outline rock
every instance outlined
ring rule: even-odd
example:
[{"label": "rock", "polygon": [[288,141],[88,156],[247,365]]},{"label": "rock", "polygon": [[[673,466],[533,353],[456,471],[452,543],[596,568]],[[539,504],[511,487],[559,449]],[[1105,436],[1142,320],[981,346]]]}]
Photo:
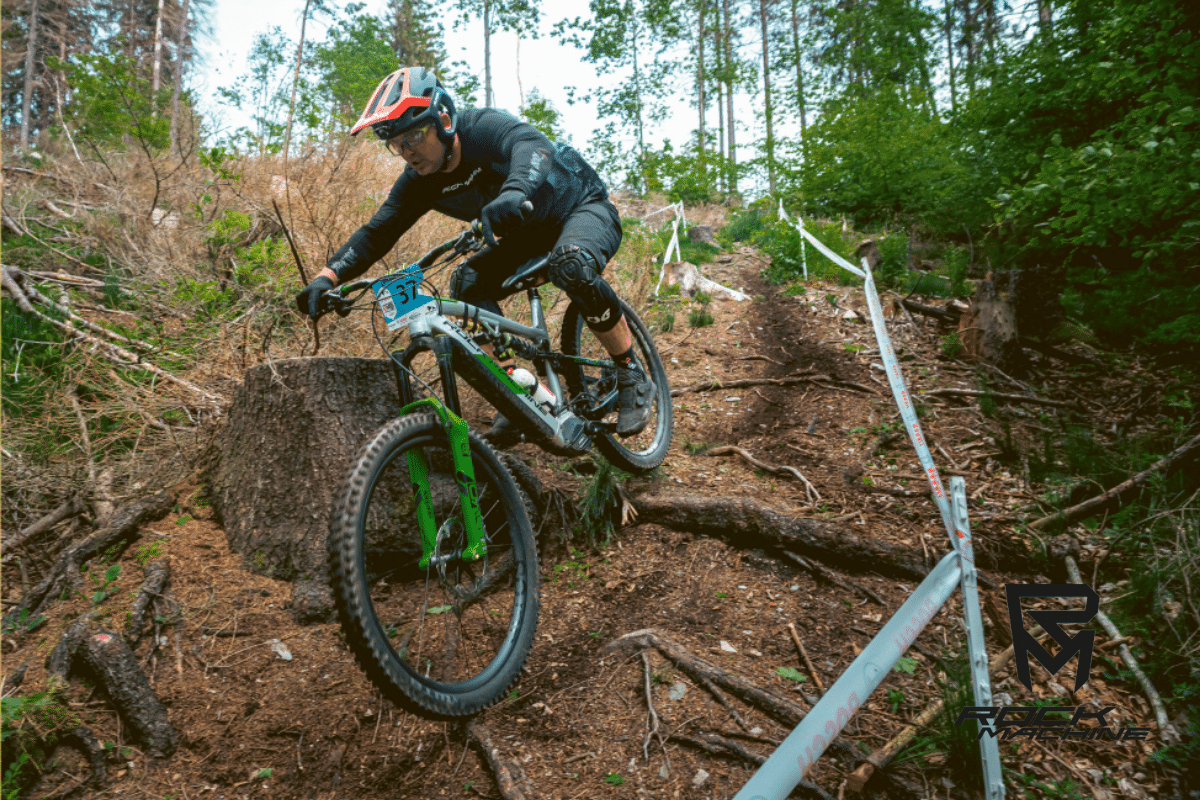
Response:
[{"label": "rock", "polygon": [[722,651],[735,654],[738,652],[731,644],[724,640],[720,640],[720,647]]},{"label": "rock", "polygon": [[668,695],[671,700],[677,701],[683,699],[687,692],[687,686],[682,683],[674,683],[669,688]]},{"label": "rock", "polygon": [[714,236],[713,227],[706,225],[693,225],[687,231],[687,236],[689,240],[702,242],[715,245],[717,244]]},{"label": "rock", "polygon": [[709,779],[709,773],[703,769],[699,769],[694,777],[692,781],[692,785],[697,788],[703,785]]},{"label": "rock", "polygon": [[283,643],[277,639],[270,639],[267,643],[271,650],[279,656],[283,661],[291,661],[293,657],[291,653]]}]

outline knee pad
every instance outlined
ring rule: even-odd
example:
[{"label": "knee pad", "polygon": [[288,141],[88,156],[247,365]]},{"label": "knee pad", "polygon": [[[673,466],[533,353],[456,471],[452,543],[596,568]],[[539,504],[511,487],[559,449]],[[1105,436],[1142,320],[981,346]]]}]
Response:
[{"label": "knee pad", "polygon": [[576,245],[561,245],[552,251],[549,263],[548,275],[552,283],[560,288],[581,308],[590,328],[595,331],[604,332],[613,328],[622,316],[618,298],[610,286],[599,274],[593,255]]}]

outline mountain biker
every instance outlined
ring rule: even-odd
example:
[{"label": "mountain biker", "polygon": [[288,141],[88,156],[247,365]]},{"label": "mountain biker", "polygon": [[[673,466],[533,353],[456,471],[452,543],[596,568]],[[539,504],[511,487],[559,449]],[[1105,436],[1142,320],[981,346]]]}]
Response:
[{"label": "mountain biker", "polygon": [[[327,310],[320,301],[322,293],[369,270],[423,214],[432,209],[463,221],[479,219],[484,239],[491,247],[460,265],[449,282],[452,297],[500,315],[501,283],[529,260],[550,254],[548,278],[580,307],[590,329],[616,362],[619,394],[617,433],[623,437],[641,432],[649,421],[655,386],[635,357],[632,336],[615,292],[600,274],[618,249],[622,236],[620,218],[601,179],[572,147],[553,143],[538,130],[505,112],[490,108],[456,111],[453,99],[429,69],[408,66],[390,74],[379,85],[350,133],[354,135],[369,126],[393,153],[408,162],[381,208],[334,255],[319,275],[296,296],[300,311],[315,319]],[[495,444],[515,438],[515,428],[499,413],[487,435]],[[526,218],[521,206],[531,200],[534,211]]]}]

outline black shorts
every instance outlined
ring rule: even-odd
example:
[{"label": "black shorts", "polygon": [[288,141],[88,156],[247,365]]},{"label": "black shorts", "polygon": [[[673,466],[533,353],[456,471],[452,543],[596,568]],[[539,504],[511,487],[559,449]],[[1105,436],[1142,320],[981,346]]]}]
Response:
[{"label": "black shorts", "polygon": [[542,257],[561,246],[577,246],[588,252],[594,260],[596,273],[601,273],[620,246],[622,235],[619,213],[611,202],[606,199],[584,204],[574,211],[561,226],[536,226],[519,229],[499,241],[498,246],[473,257],[459,267],[451,283],[452,296],[495,313],[501,312],[497,301],[512,293],[502,289],[502,283],[529,261]]}]

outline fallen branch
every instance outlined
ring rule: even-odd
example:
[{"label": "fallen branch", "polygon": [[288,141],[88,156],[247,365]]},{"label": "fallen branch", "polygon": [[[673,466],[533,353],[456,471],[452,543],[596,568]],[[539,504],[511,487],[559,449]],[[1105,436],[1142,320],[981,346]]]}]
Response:
[{"label": "fallen branch", "polygon": [[504,800],[525,800],[525,796],[509,769],[503,762],[498,749],[493,743],[491,731],[477,720],[473,720],[466,726],[466,732],[470,739],[477,743],[483,752],[486,760],[493,773],[498,788]]},{"label": "fallen branch", "polygon": [[821,520],[793,517],[752,498],[643,495],[635,499],[639,514],[638,521],[721,539],[739,548],[765,547],[779,553],[792,550],[842,570],[855,573],[872,572],[886,577],[902,579],[923,579],[928,572],[920,559],[903,549]]},{"label": "fallen branch", "polygon": [[942,388],[928,391],[923,394],[927,396],[948,396],[981,397],[988,396],[995,399],[1061,408],[1072,408],[1076,405],[1072,402],[1048,399],[1016,394],[991,392],[979,390],[952,388]]},{"label": "fallen branch", "polygon": [[807,653],[802,641],[799,637],[794,622],[789,622],[787,626],[794,642],[805,666],[811,676],[820,696],[825,695],[825,689],[819,675]]},{"label": "fallen branch", "polygon": [[7,563],[18,556],[12,550],[21,546],[30,539],[48,530],[62,521],[83,512],[85,508],[85,504],[81,495],[74,495],[56,509],[35,522],[3,544],[3,552],[2,563]]},{"label": "fallen branch", "polygon": [[648,763],[649,759],[648,747],[656,735],[669,767],[669,757],[666,752],[666,744],[660,731],[659,719],[652,700],[651,675],[651,668],[648,655],[644,649],[641,654],[644,667],[644,684],[647,707],[649,713],[648,730],[643,745],[644,758]]},{"label": "fallen branch", "polygon": [[[1122,642],[1119,646],[1119,653],[1126,666],[1136,677],[1154,710],[1161,737],[1168,745],[1180,742],[1180,735],[1169,722],[1165,707],[1159,694],[1141,668],[1131,651],[1127,642]],[[1099,609],[1095,618],[1113,640],[1121,640],[1125,638],[1105,612]],[[1065,561],[1069,577],[1073,583],[1082,583],[1082,577],[1073,556],[1067,555]]]},{"label": "fallen branch", "polygon": [[785,550],[784,555],[814,575],[846,590],[853,593],[857,593],[871,600],[882,607],[887,609],[887,603],[878,594],[850,579],[839,576],[821,564]]},{"label": "fallen branch", "polygon": [[715,456],[729,454],[736,454],[756,468],[774,474],[789,474],[801,481],[804,485],[806,490],[806,499],[810,505],[815,506],[821,502],[821,496],[813,484],[794,467],[770,465],[757,459],[745,450],[735,446],[727,445],[718,447],[705,451],[702,455]]},{"label": "fallen branch", "polygon": [[170,576],[169,562],[166,558],[146,564],[144,571],[144,581],[138,592],[131,609],[129,623],[127,628],[126,637],[132,646],[136,647],[142,636],[142,631],[145,621],[145,615],[147,608],[155,598],[162,596],[166,584]]},{"label": "fallen branch", "polygon": [[1057,522],[1065,522],[1085,516],[1106,503],[1142,483],[1157,471],[1168,471],[1174,463],[1193,452],[1200,449],[1200,434],[1176,449],[1150,467],[1112,488],[1100,494],[1071,507],[1030,523],[1029,528],[1040,529]]},{"label": "fallen branch", "polygon": [[172,494],[164,492],[128,503],[116,511],[108,525],[66,549],[52,569],[34,589],[21,598],[21,602],[6,614],[3,621],[5,625],[15,625],[23,610],[29,610],[29,617],[36,617],[47,601],[81,582],[80,568],[86,561],[118,544],[125,544],[136,537],[141,525],[159,519],[168,513],[175,503]]}]

